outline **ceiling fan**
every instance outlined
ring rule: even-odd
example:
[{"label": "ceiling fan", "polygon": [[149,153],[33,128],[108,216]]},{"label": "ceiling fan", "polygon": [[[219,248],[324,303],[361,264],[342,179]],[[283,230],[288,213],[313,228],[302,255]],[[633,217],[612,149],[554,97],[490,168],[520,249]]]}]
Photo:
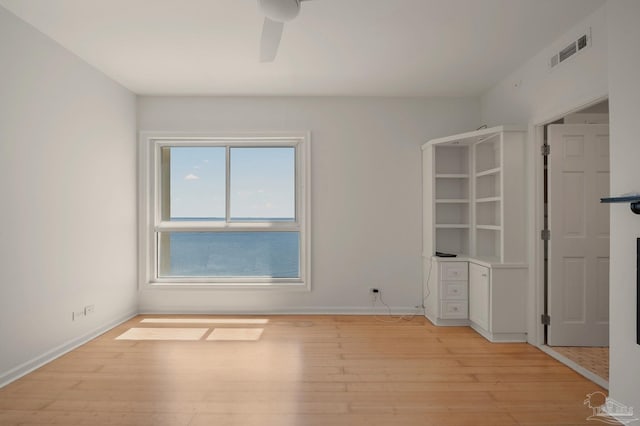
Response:
[{"label": "ceiling fan", "polygon": [[276,57],[283,31],[284,23],[293,19],[299,14],[301,2],[307,0],[258,0],[258,4],[261,11],[265,16],[260,47],[260,62],[272,62]]}]

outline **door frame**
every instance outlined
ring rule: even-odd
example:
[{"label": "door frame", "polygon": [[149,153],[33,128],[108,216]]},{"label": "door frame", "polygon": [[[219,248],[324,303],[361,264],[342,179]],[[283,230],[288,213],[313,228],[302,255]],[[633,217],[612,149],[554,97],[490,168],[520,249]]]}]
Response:
[{"label": "door frame", "polygon": [[532,119],[529,123],[529,148],[527,152],[528,158],[528,179],[529,205],[532,206],[528,220],[530,241],[529,242],[529,280],[530,284],[527,296],[529,313],[527,326],[528,334],[528,343],[540,348],[546,347],[545,336],[545,327],[541,322],[541,317],[544,313],[545,302],[544,279],[544,245],[540,237],[544,226],[544,211],[543,159],[541,151],[544,140],[544,127],[549,124],[570,114],[609,99],[608,93],[603,93],[597,96],[586,99],[571,107],[559,109]]},{"label": "door frame", "polygon": [[[608,152],[609,128],[607,113],[606,121],[598,119],[597,123],[569,122],[565,118],[562,123],[545,125],[547,142],[551,150],[547,160],[547,226],[553,239],[541,242],[549,248],[545,254],[547,275],[545,282],[547,314],[554,320],[546,328],[546,345],[551,346],[587,346],[608,348],[610,333],[608,307],[609,290],[605,296],[602,287],[605,283],[608,291],[610,250],[609,237],[610,229],[609,206],[598,202],[602,198],[610,195],[610,182],[609,173],[611,161]],[[584,150],[582,157],[564,157],[563,144],[569,142],[577,134],[584,138]],[[569,303],[582,310],[583,319],[564,318],[564,307]],[[582,184],[572,180],[572,189],[563,188],[562,179],[576,176],[571,172],[581,172]],[[585,292],[579,297],[572,293],[567,293],[576,279],[583,282]],[[572,259],[583,263],[573,263],[574,275],[566,276],[565,261]],[[577,200],[567,202],[574,192],[583,193],[582,197],[576,194]],[[601,144],[606,141],[607,151],[603,153]],[[565,217],[582,218],[575,223]],[[581,198],[587,213],[579,207]],[[586,228],[578,232],[579,222]],[[607,272],[607,277],[601,276],[604,268]],[[571,212],[568,217],[563,212]],[[602,306],[602,302],[607,302],[607,306]],[[606,257],[606,262],[601,261]]]}]

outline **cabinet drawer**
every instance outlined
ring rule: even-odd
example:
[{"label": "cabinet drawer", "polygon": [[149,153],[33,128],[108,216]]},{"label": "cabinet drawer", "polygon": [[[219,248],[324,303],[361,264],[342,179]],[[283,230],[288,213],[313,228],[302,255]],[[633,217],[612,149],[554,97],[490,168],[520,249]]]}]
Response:
[{"label": "cabinet drawer", "polygon": [[441,317],[444,319],[464,319],[468,318],[468,303],[465,301],[441,301]]},{"label": "cabinet drawer", "polygon": [[441,293],[440,298],[450,300],[467,300],[468,298],[467,282],[457,281],[446,281],[441,283],[440,289]]},{"label": "cabinet drawer", "polygon": [[442,281],[468,281],[468,262],[443,262],[440,269]]}]

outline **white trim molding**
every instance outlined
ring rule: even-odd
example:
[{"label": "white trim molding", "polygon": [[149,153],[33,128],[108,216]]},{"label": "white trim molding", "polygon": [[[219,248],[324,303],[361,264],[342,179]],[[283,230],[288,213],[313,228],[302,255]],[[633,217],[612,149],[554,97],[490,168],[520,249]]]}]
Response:
[{"label": "white trim molding", "polygon": [[[310,132],[191,133],[187,132],[160,132],[147,131],[139,133],[139,289],[213,289],[236,290],[299,290],[310,291],[311,265],[311,207]],[[187,230],[191,232],[295,232],[299,234],[299,276],[294,278],[245,277],[167,277],[158,272],[159,252],[157,233],[161,232],[178,232]],[[290,147],[295,149],[295,220],[288,222],[262,220],[258,222],[230,221],[230,149],[236,147]],[[224,222],[208,221],[172,222],[162,218],[162,192],[161,149],[168,146],[224,147],[226,151],[225,218]]]},{"label": "white trim molding", "polygon": [[0,388],[1,388],[39,368],[44,365],[66,354],[108,331],[138,315],[137,311],[132,311],[125,315],[96,328],[83,335],[68,341],[6,372],[0,374]]}]

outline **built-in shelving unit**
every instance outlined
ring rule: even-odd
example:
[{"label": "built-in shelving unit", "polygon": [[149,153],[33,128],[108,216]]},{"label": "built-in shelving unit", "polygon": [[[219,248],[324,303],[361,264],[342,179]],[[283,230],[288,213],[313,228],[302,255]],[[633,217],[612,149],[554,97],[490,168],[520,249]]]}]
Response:
[{"label": "built-in shelving unit", "polygon": [[424,165],[425,254],[432,254],[437,251],[507,263],[525,261],[525,240],[524,153],[525,131],[521,128],[501,126],[433,140],[423,146]]},{"label": "built-in shelving unit", "polygon": [[433,231],[442,244],[442,251],[468,252],[469,248],[470,210],[471,201],[469,184],[471,171],[469,165],[469,151],[463,147],[452,144],[443,147],[439,150],[434,152],[433,180],[438,183],[433,186],[433,214],[436,219],[433,225]]},{"label": "built-in shelving unit", "polygon": [[502,203],[503,199],[502,182],[503,173],[502,164],[502,150],[503,133],[496,132],[485,136],[479,136],[476,142],[471,143],[470,148],[472,152],[474,165],[474,190],[475,230],[474,239],[475,245],[472,250],[473,255],[485,259],[501,259],[503,254],[502,245]]},{"label": "built-in shelving unit", "polygon": [[[527,274],[525,172],[525,150],[526,130],[518,127],[500,126],[433,140],[423,145],[423,246],[425,262],[425,315],[438,325],[460,325],[466,322],[490,340],[522,340],[524,335],[524,298]],[[445,278],[459,268],[466,268],[460,262],[477,271],[476,265],[484,268],[481,273],[470,274],[468,283]],[[451,293],[456,289],[466,296],[466,285],[469,289],[469,300],[451,300]],[[475,320],[459,310],[468,306],[474,308]],[[456,258],[433,257],[436,252],[456,254]],[[510,302],[500,295],[508,295]]]}]

